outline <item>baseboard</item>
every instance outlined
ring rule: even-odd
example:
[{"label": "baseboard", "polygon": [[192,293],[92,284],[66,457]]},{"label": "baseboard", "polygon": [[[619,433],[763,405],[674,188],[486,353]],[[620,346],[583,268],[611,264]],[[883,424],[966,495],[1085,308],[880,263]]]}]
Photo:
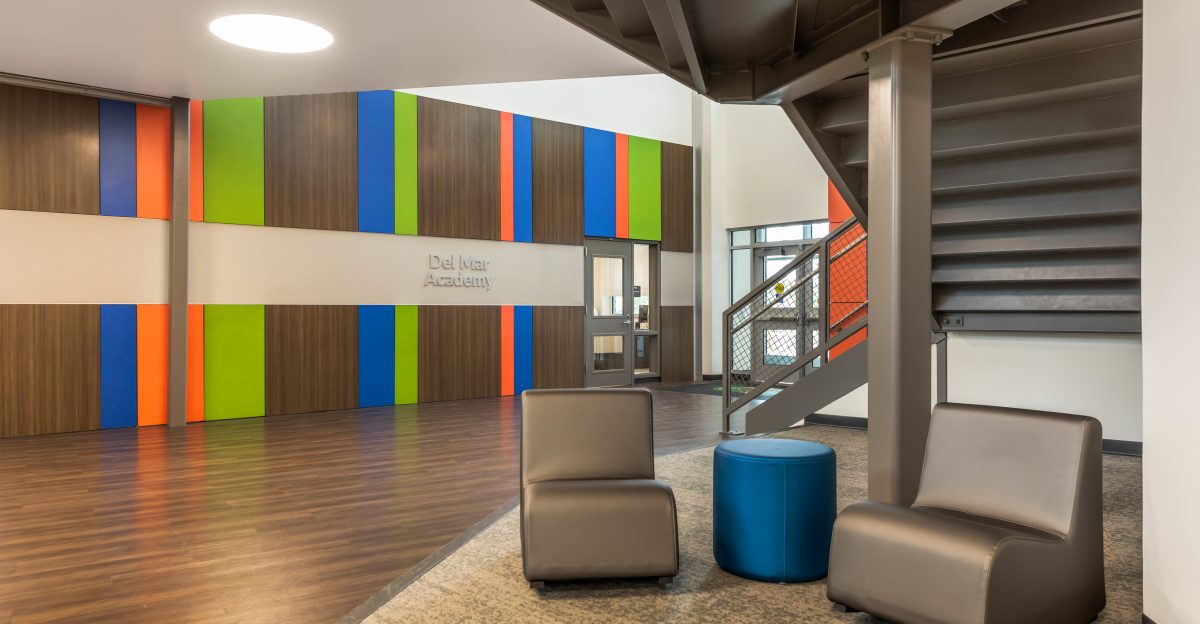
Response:
[{"label": "baseboard", "polygon": [[841,427],[859,429],[867,429],[867,418],[833,415],[829,415],[817,413],[807,417],[804,422],[810,424]]},{"label": "baseboard", "polygon": [[1102,443],[1102,449],[1104,453],[1137,457],[1142,457],[1142,442],[1104,439]]},{"label": "baseboard", "polygon": [[724,377],[720,374],[702,374],[702,381],[715,381],[720,380]]},{"label": "baseboard", "polygon": [[[820,414],[812,415],[805,419],[805,424],[832,426],[861,429],[867,429],[868,418]],[[1103,439],[1102,444],[1102,451],[1107,454],[1137,457],[1142,457],[1142,442],[1107,439]]]},{"label": "baseboard", "polygon": [[656,375],[652,375],[650,376],[645,376],[635,377],[634,382],[635,384],[657,383],[661,382],[661,377]]}]

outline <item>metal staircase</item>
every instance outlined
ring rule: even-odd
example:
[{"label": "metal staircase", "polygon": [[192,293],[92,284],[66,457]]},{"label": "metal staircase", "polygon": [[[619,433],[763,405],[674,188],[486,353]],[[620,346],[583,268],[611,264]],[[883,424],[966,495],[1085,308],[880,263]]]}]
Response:
[{"label": "metal staircase", "polygon": [[[942,330],[1120,332],[1140,332],[1140,150],[1141,20],[1134,16],[1033,39],[933,60],[933,309]],[[822,151],[830,174],[853,208],[866,212],[867,116],[866,76],[853,76],[784,106],[809,146]]]},{"label": "metal staircase", "polygon": [[[866,288],[867,235],[859,220],[850,218],[726,310],[723,316],[725,365],[723,374],[724,432],[762,433],[786,428],[866,382],[866,330],[868,303]],[[733,415],[744,416],[742,427],[732,426]]]},{"label": "metal staircase", "polygon": [[[880,41],[924,35],[937,43],[932,55],[932,325],[936,331],[1140,332],[1140,172],[1141,0],[533,0],[716,101],[781,106],[856,216],[725,312],[725,430],[742,417],[746,434],[788,428],[866,381],[866,229],[869,225],[867,166],[869,148],[867,50]],[[846,267],[859,261],[853,282]]]}]

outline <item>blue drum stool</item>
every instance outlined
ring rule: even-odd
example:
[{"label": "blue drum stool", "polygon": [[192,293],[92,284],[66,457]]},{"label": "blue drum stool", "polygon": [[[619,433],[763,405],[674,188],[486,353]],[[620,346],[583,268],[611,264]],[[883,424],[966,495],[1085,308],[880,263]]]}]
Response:
[{"label": "blue drum stool", "polygon": [[827,575],[832,528],[836,514],[836,477],[835,454],[831,448],[814,442],[780,439],[744,439],[724,442],[715,448],[713,485],[714,493],[714,557],[719,566],[730,573],[755,580],[777,582],[798,582],[820,579]]}]

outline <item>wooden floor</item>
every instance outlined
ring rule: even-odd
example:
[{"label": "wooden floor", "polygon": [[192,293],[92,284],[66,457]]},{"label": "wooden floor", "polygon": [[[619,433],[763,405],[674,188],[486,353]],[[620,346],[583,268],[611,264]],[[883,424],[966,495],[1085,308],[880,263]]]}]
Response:
[{"label": "wooden floor", "polygon": [[[0,623],[51,622],[332,622],[511,499],[518,491],[519,398],[503,398],[197,424],[181,430],[151,427],[0,440]],[[655,389],[656,445],[660,454],[719,442],[720,398]]]}]

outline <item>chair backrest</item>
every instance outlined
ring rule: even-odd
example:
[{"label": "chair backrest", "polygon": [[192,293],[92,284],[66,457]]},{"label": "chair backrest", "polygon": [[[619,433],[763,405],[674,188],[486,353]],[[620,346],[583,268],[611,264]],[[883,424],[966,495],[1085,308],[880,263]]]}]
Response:
[{"label": "chair backrest", "polygon": [[1101,440],[1101,424],[1096,419],[1082,416],[987,406],[943,403],[933,409],[921,482],[914,506],[949,509],[991,517],[1066,536],[1071,529],[1078,500],[1089,492],[1085,479],[1100,479],[1098,469]]},{"label": "chair backrest", "polygon": [[652,394],[644,389],[575,389],[571,390],[530,390],[523,393],[521,464],[522,485],[543,481],[585,479],[637,479],[654,477]]}]

